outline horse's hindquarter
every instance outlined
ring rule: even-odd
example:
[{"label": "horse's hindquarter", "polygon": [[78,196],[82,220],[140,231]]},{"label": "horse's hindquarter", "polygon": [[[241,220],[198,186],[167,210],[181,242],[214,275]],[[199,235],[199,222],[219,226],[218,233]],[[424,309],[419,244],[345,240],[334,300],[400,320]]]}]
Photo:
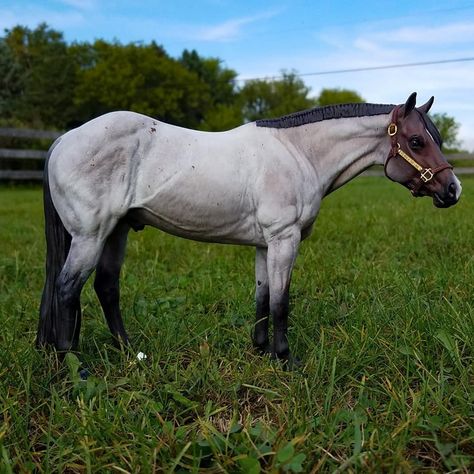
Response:
[{"label": "horse's hindquarter", "polygon": [[149,140],[144,129],[152,119],[130,112],[114,112],[99,117],[63,135],[52,151],[48,163],[49,185],[53,202],[66,228],[71,235],[92,234],[108,234],[119,219],[125,215],[133,199],[137,171],[141,160],[149,146]]}]

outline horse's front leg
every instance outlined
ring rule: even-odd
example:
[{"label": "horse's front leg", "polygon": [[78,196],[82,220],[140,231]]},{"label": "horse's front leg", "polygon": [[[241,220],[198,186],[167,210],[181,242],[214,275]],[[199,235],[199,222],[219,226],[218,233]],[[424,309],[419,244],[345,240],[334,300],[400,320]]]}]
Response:
[{"label": "horse's front leg", "polygon": [[273,341],[272,354],[276,357],[285,361],[292,362],[287,333],[288,329],[289,301],[289,292],[291,275],[297,254],[301,236],[299,229],[281,236],[275,237],[268,245],[267,262],[267,266],[269,282],[270,304],[270,311],[273,321]]},{"label": "horse's front leg", "polygon": [[269,297],[269,284],[267,268],[267,248],[257,247],[256,250],[255,267],[256,287],[255,293],[256,309],[256,321],[253,334],[253,341],[254,345],[261,354],[271,352],[271,348],[269,344],[268,325],[268,319],[270,314]]}]

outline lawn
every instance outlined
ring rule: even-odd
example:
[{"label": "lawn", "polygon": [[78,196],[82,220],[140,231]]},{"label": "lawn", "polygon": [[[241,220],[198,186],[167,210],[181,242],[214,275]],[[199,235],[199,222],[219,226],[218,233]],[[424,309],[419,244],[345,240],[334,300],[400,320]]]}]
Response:
[{"label": "lawn", "polygon": [[[252,350],[250,335],[254,318],[253,248],[205,244],[178,239],[153,229],[131,234],[122,277],[122,308],[133,349],[129,354],[115,350],[90,282],[82,294],[83,318],[81,352],[59,365],[54,353],[34,349],[37,314],[43,279],[44,255],[41,190],[35,187],[0,187],[0,472],[246,472],[468,472],[474,469],[474,178],[463,179],[464,194],[456,207],[439,210],[427,199],[413,199],[408,191],[382,178],[359,178],[325,200],[312,237],[302,244],[292,283],[290,344],[303,362],[301,369],[290,372]],[[83,382],[77,372],[79,358],[91,375]],[[135,357],[140,350],[148,356],[141,361]]]}]

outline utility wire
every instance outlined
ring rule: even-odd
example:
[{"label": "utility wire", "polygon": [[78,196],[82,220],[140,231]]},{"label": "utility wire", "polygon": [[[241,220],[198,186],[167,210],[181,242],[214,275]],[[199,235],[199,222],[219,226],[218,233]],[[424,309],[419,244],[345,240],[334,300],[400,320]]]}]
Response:
[{"label": "utility wire", "polygon": [[[355,68],[330,70],[304,73],[295,73],[294,76],[301,77],[348,73],[378,70],[402,68],[415,67],[441,64],[465,62],[474,61],[474,57],[464,57],[466,58],[446,59],[420,62],[396,64],[391,65],[373,66]],[[259,80],[275,80],[283,78],[283,75],[274,75],[276,76],[271,76],[248,78],[238,78],[235,80],[245,82]]]}]

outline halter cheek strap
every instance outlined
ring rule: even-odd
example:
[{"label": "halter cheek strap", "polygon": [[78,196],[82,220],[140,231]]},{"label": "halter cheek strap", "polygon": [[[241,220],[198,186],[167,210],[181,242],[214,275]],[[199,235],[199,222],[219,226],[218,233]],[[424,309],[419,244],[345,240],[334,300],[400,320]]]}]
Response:
[{"label": "halter cheek strap", "polygon": [[391,158],[399,156],[402,158],[418,171],[420,175],[416,177],[410,182],[408,186],[415,197],[422,186],[432,180],[436,174],[445,169],[450,169],[454,168],[450,164],[446,162],[435,168],[423,168],[417,161],[404,151],[402,150],[400,145],[397,140],[398,125],[397,125],[400,106],[398,106],[393,110],[392,117],[392,121],[389,125],[387,131],[388,134],[391,138],[391,149],[385,164],[384,168],[386,176],[390,178],[386,172],[387,165]]}]

